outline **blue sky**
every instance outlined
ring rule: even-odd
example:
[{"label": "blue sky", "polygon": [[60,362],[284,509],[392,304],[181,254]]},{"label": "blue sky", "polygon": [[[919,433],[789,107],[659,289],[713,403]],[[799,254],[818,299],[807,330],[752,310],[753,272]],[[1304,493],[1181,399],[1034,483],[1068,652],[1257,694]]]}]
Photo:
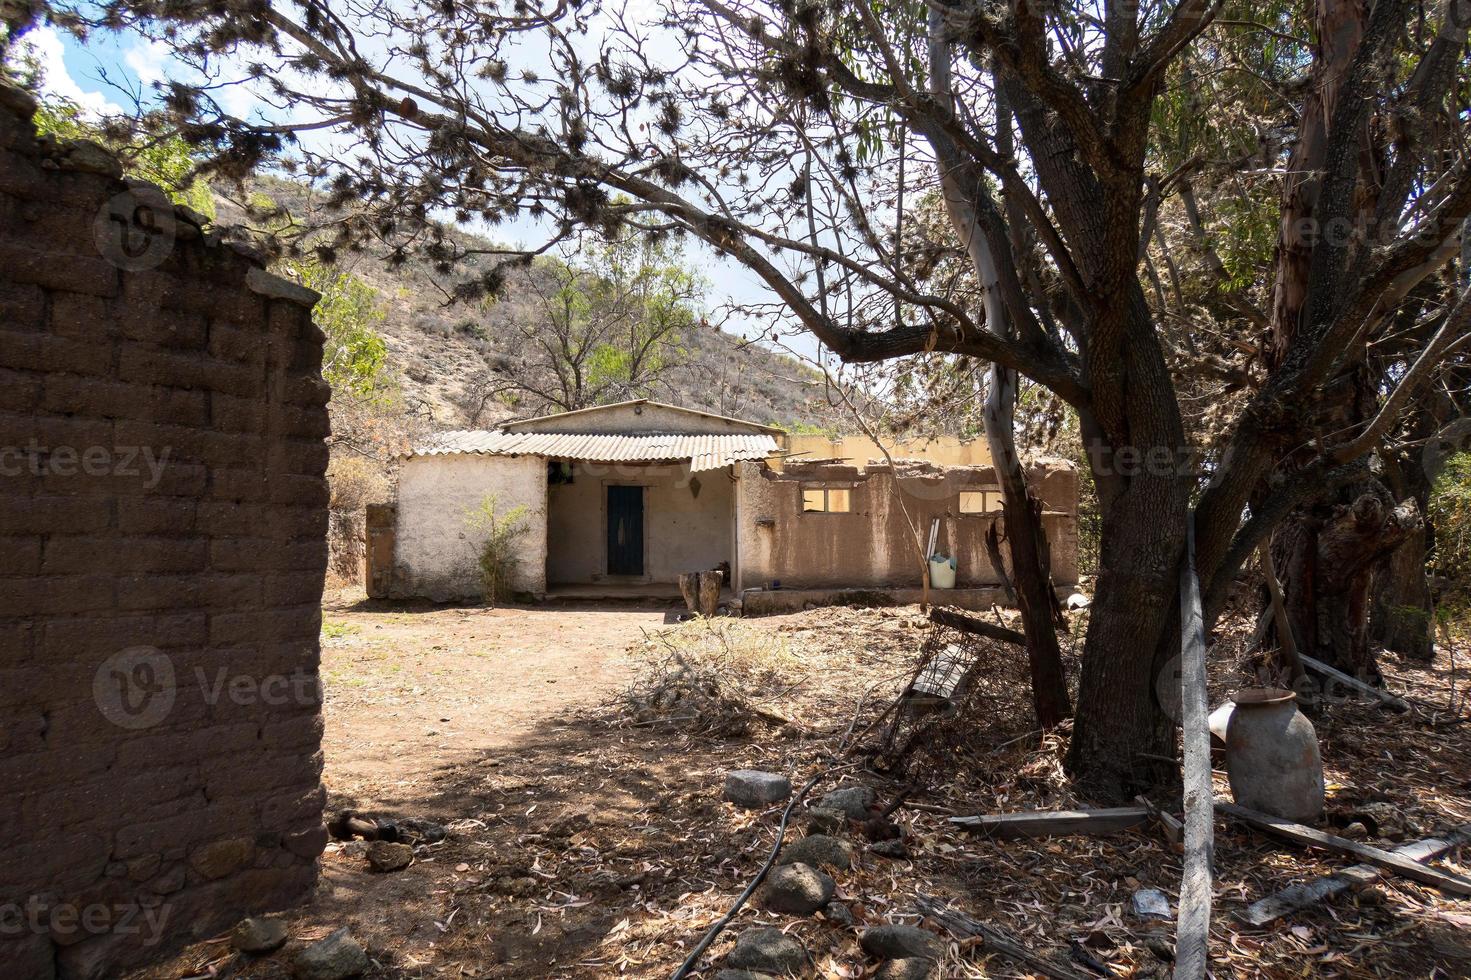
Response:
[{"label": "blue sky", "polygon": [[[43,25],[25,36],[44,73],[43,87],[48,93],[70,99],[92,113],[114,112],[131,104],[134,95],[149,96],[148,84],[189,70],[171,59],[166,50],[142,37],[95,32],[84,45],[68,34]],[[776,298],[758,278],[741,264],[718,255],[697,241],[688,242],[685,259],[711,284],[706,303],[713,312],[725,303],[770,302]],[[533,223],[529,220],[501,225],[492,232],[471,226],[470,230],[493,238],[531,241],[538,232]],[[260,106],[244,87],[227,90],[218,97],[226,110],[242,118]],[[808,334],[786,340],[790,346],[811,358],[819,347]],[[733,317],[726,328],[749,335]]]}]

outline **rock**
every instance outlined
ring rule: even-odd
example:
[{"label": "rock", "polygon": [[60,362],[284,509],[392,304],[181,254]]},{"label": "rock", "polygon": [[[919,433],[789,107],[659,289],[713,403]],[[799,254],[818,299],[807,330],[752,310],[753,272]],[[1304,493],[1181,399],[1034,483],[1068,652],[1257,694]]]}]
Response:
[{"label": "rock", "polygon": [[834,790],[822,797],[818,803],[818,807],[841,811],[847,819],[858,820],[866,819],[870,814],[869,809],[875,802],[875,792],[869,786],[855,785]]},{"label": "rock", "polygon": [[293,959],[293,971],[298,980],[343,980],[360,975],[369,968],[370,962],[364,950],[352,937],[347,928],[341,928],[327,937],[300,950]]},{"label": "rock", "polygon": [[822,911],[822,915],[827,919],[839,925],[852,928],[857,922],[852,911],[846,906],[839,902],[830,902]]},{"label": "rock", "polygon": [[716,974],[715,980],[772,980],[771,975],[740,969],[724,969]]},{"label": "rock", "polygon": [[413,860],[413,848],[407,844],[382,841],[375,841],[368,845],[366,856],[368,863],[375,872],[393,872],[407,867]]},{"label": "rock", "polygon": [[724,786],[724,798],[737,805],[748,808],[760,808],[787,799],[792,792],[789,778],[778,774],[754,770],[734,770],[727,774]]},{"label": "rock", "polygon": [[807,834],[825,834],[830,835],[842,832],[847,829],[847,816],[842,811],[819,806],[814,806],[805,811],[805,825]]},{"label": "rock", "polygon": [[724,965],[731,968],[777,974],[795,973],[805,965],[807,958],[806,950],[800,942],[776,928],[767,927],[747,930],[740,935],[735,946],[725,958]]},{"label": "rock", "polygon": [[798,863],[785,865],[775,868],[769,875],[763,888],[761,904],[770,911],[787,914],[808,915],[822,908],[831,900],[836,888],[836,883],[832,878],[810,866]]},{"label": "rock", "polygon": [[1142,888],[1134,892],[1132,896],[1132,909],[1135,916],[1143,920],[1156,919],[1169,921],[1173,919],[1168,898],[1165,894],[1157,889],[1149,888]]},{"label": "rock", "polygon": [[874,976],[874,980],[936,980],[940,976],[936,961],[924,958],[902,958],[886,961]]},{"label": "rock", "polygon": [[246,866],[253,856],[254,842],[246,837],[207,843],[197,848],[189,855],[189,862],[192,868],[204,877],[212,880],[225,877]]},{"label": "rock", "polygon": [[868,847],[869,852],[879,856],[895,859],[906,859],[911,856],[903,839],[893,839],[875,842]]},{"label": "rock", "polygon": [[941,937],[934,933],[919,927],[895,924],[885,924],[864,930],[860,937],[860,946],[871,956],[881,959],[905,959],[916,958],[937,961],[943,957],[947,945]]},{"label": "rock", "polygon": [[1354,821],[1346,826],[1342,832],[1342,836],[1352,840],[1362,840],[1368,837],[1368,829],[1364,823],[1360,821]]},{"label": "rock", "polygon": [[286,943],[288,933],[285,923],[278,919],[262,917],[253,917],[242,920],[231,932],[230,940],[233,948],[239,952],[250,954],[265,954],[273,952]]},{"label": "rock", "polygon": [[832,867],[846,871],[852,866],[852,845],[845,841],[835,837],[819,834],[815,834],[798,840],[784,847],[777,860],[778,865],[799,863],[815,867]]},{"label": "rock", "polygon": [[122,177],[123,169],[117,157],[95,142],[83,139],[72,142],[69,147],[65,159],[65,166],[71,170],[99,174],[116,180]]}]

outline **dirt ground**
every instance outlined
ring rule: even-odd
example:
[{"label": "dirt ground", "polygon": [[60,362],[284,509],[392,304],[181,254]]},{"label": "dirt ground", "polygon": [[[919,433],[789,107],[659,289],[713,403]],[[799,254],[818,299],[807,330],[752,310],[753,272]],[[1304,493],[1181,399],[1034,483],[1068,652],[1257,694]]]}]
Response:
[{"label": "dirt ground", "polygon": [[[870,978],[877,965],[857,947],[857,928],[881,921],[917,922],[916,897],[933,896],[994,926],[1079,976],[1169,977],[1173,923],[1141,922],[1130,913],[1130,895],[1145,886],[1176,896],[1181,859],[1153,826],[1109,837],[1014,841],[980,840],[949,827],[946,814],[1078,806],[1060,769],[1067,731],[1040,741],[1030,729],[1022,663],[1006,647],[979,648],[981,681],[958,716],[907,718],[889,741],[883,708],[913,675],[916,654],[965,640],[931,627],[916,609],[820,609],[788,616],[679,625],[661,608],[536,607],[499,610],[387,606],[344,596],[326,604],[324,626],[329,808],[433,819],[449,828],[445,842],[417,847],[414,865],[390,875],[369,872],[362,841],[330,844],[314,900],[284,915],[293,938],[281,952],[260,960],[235,956],[223,938],[195,946],[139,977],[287,978],[293,952],[345,925],[369,952],[375,978],[667,978],[767,860],[782,810],[742,811],[721,800],[720,784],[730,768],[760,768],[786,773],[797,786],[824,772],[808,802],[847,780],[860,779],[887,800],[907,785],[922,809],[899,809],[910,857],[896,860],[865,852],[860,836],[854,868],[837,874],[838,901],[853,918],[781,916],[749,903],[710,950],[695,976],[710,980],[741,929],[775,924],[799,939],[812,955],[807,978]],[[1232,914],[1286,885],[1333,871],[1350,862],[1288,847],[1219,820],[1212,971],[1216,977],[1455,977],[1471,975],[1471,905],[1395,877],[1263,929],[1245,928]],[[1464,700],[1468,685],[1444,657],[1428,670],[1384,659],[1392,688],[1421,700],[1408,716],[1354,702],[1315,716],[1327,768],[1329,830],[1375,813],[1368,843],[1391,847],[1471,821],[1471,740],[1463,714],[1440,711],[1454,685]],[[973,944],[952,943],[945,978],[1033,976],[1024,967]],[[1213,705],[1240,682],[1237,645],[1224,637],[1212,651]],[[1466,874],[1465,858],[1452,852],[1439,866]],[[800,807],[789,840],[804,833]]]},{"label": "dirt ground", "polygon": [[499,609],[368,602],[360,589],[345,589],[329,597],[323,607],[322,671],[325,692],[324,780],[335,805],[383,809],[405,816],[430,817],[438,780],[450,767],[515,753],[521,742],[579,708],[597,704],[625,686],[632,676],[627,647],[672,621],[672,608],[660,605],[576,603]]}]

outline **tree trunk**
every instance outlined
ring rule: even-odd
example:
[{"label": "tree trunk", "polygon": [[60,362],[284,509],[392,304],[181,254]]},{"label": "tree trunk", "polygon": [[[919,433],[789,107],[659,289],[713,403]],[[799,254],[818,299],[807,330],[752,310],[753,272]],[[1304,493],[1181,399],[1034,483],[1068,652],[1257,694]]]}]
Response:
[{"label": "tree trunk", "polygon": [[1014,442],[1015,374],[993,365],[984,415],[984,427],[995,471],[1003,492],[1003,513],[1011,564],[1011,578],[1026,637],[1035,714],[1039,727],[1052,729],[1072,713],[1055,625],[1059,612],[1050,573],[1050,557],[1041,515],[1041,505],[1028,486]]},{"label": "tree trunk", "polygon": [[1359,489],[1358,495],[1350,504],[1325,503],[1301,510],[1274,532],[1272,547],[1274,561],[1283,574],[1284,597],[1296,640],[1303,652],[1364,681],[1377,684],[1381,680],[1370,643],[1369,612],[1375,568],[1417,530],[1424,531],[1418,508],[1412,499],[1397,507],[1378,481]]},{"label": "tree trunk", "polygon": [[1370,634],[1372,644],[1425,664],[1433,659],[1432,600],[1425,567],[1429,546],[1430,529],[1427,522],[1409,530],[1400,545],[1378,562],[1374,570],[1374,584],[1370,614]]}]

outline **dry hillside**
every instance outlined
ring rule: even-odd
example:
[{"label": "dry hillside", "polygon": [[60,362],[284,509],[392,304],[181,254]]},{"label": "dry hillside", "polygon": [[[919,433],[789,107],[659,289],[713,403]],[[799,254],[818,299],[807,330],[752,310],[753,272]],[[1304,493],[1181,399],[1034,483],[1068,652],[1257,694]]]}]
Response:
[{"label": "dry hillside", "polygon": [[[381,252],[342,254],[338,265],[374,286],[387,315],[380,328],[389,349],[389,371],[397,377],[406,402],[428,415],[429,428],[468,427],[478,384],[509,367],[519,355],[520,340],[512,324],[536,310],[531,277],[543,274],[535,267],[514,271],[504,299],[479,306],[448,302],[446,295],[463,273],[445,277],[418,258],[392,269]],[[797,429],[812,426],[843,428],[840,415],[824,400],[819,375],[795,360],[714,327],[698,327],[680,342],[686,355],[649,396],[670,403]],[[309,214],[313,204],[305,186],[267,177],[254,189],[296,215]],[[530,413],[526,407],[496,402],[480,416],[479,426]],[[243,211],[228,200],[217,203],[221,222],[242,223]],[[476,271],[478,261],[472,257],[465,266],[468,273]],[[464,242],[484,241],[456,232]]]}]

